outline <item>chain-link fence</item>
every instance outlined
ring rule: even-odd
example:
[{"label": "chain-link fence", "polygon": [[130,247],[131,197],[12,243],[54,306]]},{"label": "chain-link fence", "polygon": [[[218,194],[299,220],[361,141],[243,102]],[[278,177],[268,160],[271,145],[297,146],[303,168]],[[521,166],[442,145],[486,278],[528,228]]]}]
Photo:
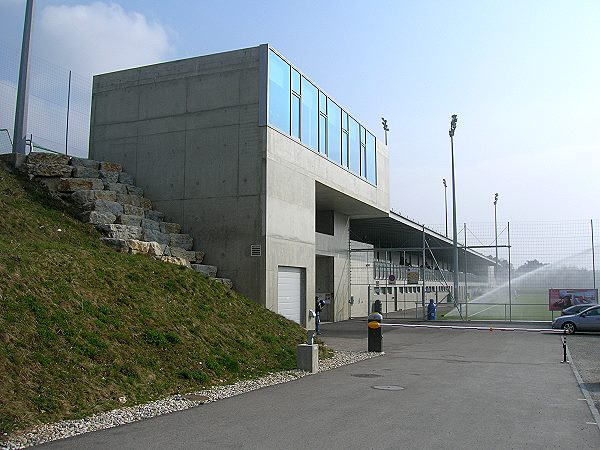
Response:
[{"label": "chain-link fence", "polygon": [[[33,54],[30,66],[29,91],[28,136],[36,146],[58,152],[87,158],[88,151],[91,99],[92,77],[79,75]],[[0,131],[0,149],[0,153],[8,153],[12,151],[11,142],[14,124],[20,57],[20,50],[11,47],[0,41]]]},{"label": "chain-link fence", "polygon": [[[598,276],[595,269],[594,239],[598,236],[598,222],[586,221],[539,222],[511,222],[463,224],[459,230],[459,289],[456,299],[452,298],[454,274],[451,238],[442,244],[432,242],[435,233],[426,231],[423,248],[375,248],[366,252],[363,244],[351,243],[351,294],[356,305],[363,305],[364,313],[380,306],[384,315],[407,318],[424,318],[426,305],[431,298],[438,306],[438,319],[467,320],[551,320],[559,314],[562,308],[573,304],[592,301],[597,296]],[[560,293],[559,300],[550,305],[550,289]],[[586,293],[574,295],[571,290],[580,290]],[[438,225],[427,229],[444,229]]]}]

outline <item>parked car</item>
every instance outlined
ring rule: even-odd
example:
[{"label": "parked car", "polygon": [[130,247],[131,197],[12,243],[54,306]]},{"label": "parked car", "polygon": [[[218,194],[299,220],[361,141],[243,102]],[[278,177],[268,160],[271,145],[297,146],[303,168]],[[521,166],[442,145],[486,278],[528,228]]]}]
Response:
[{"label": "parked car", "polygon": [[600,331],[600,305],[589,307],[589,308],[577,314],[567,315],[559,317],[553,321],[552,328],[557,329],[563,329],[566,334],[571,334],[577,331]]},{"label": "parked car", "polygon": [[572,315],[577,314],[595,305],[593,304],[582,304],[578,305],[574,305],[564,309],[561,311],[561,315]]}]

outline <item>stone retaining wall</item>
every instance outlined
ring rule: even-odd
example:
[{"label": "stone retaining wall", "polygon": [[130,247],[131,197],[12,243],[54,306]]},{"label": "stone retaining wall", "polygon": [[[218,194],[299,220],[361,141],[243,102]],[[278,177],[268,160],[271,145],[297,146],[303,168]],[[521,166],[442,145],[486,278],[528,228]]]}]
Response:
[{"label": "stone retaining wall", "polygon": [[229,279],[216,278],[218,267],[203,264],[204,252],[195,250],[193,239],[189,234],[183,233],[180,224],[165,221],[163,213],[152,208],[152,202],[144,196],[143,188],[135,186],[133,176],[123,171],[120,164],[79,158],[59,154],[34,152],[27,155],[12,155],[12,165],[26,173],[30,180],[43,184],[52,192],[74,205],[79,210],[79,217],[82,221],[93,224],[105,235],[102,241],[119,252],[147,254],[156,259],[189,268],[231,287],[232,283]]}]

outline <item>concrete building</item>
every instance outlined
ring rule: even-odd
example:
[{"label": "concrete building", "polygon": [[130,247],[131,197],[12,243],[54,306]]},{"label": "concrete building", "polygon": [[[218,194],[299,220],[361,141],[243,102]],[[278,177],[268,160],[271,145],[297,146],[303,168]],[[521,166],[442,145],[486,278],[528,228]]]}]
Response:
[{"label": "concrete building", "polygon": [[[126,70],[94,77],[90,147],[90,158],[120,162],[153,201],[154,205],[194,237],[197,248],[205,251],[208,263],[219,266],[220,276],[232,279],[237,291],[310,329],[315,325],[310,313],[316,294],[327,294],[328,305],[324,315],[327,320],[342,320],[349,317],[352,292],[350,253],[351,247],[369,249],[378,244],[372,239],[355,240],[351,235],[352,223],[368,225],[364,220],[399,221],[390,214],[389,201],[388,149],[347,110],[268,45]],[[352,315],[366,315],[368,305],[358,301]],[[421,230],[415,226],[411,233],[419,234]]]}]

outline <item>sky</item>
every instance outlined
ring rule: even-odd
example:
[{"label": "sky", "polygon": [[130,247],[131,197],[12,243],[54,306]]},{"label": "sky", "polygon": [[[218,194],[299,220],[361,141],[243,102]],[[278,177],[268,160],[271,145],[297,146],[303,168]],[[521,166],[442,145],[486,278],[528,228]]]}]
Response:
[{"label": "sky", "polygon": [[[448,132],[451,114],[459,115],[454,142],[458,222],[494,222],[494,194],[498,192],[497,221],[600,220],[600,190],[596,184],[600,158],[600,4],[598,0],[548,0],[360,1],[356,0],[250,1],[117,0],[113,2],[36,0],[32,54],[86,77],[98,73],[269,43],[382,140],[381,116],[388,120],[390,163],[390,204],[393,210],[420,223],[443,225],[445,220],[443,177],[448,181],[448,204],[451,224],[451,153]],[[0,0],[0,47],[18,53],[22,34],[25,0]],[[18,62],[12,68],[7,57],[0,65],[0,90],[9,84],[1,79],[5,72],[18,73]],[[0,104],[0,129],[5,123],[8,100]]]}]

